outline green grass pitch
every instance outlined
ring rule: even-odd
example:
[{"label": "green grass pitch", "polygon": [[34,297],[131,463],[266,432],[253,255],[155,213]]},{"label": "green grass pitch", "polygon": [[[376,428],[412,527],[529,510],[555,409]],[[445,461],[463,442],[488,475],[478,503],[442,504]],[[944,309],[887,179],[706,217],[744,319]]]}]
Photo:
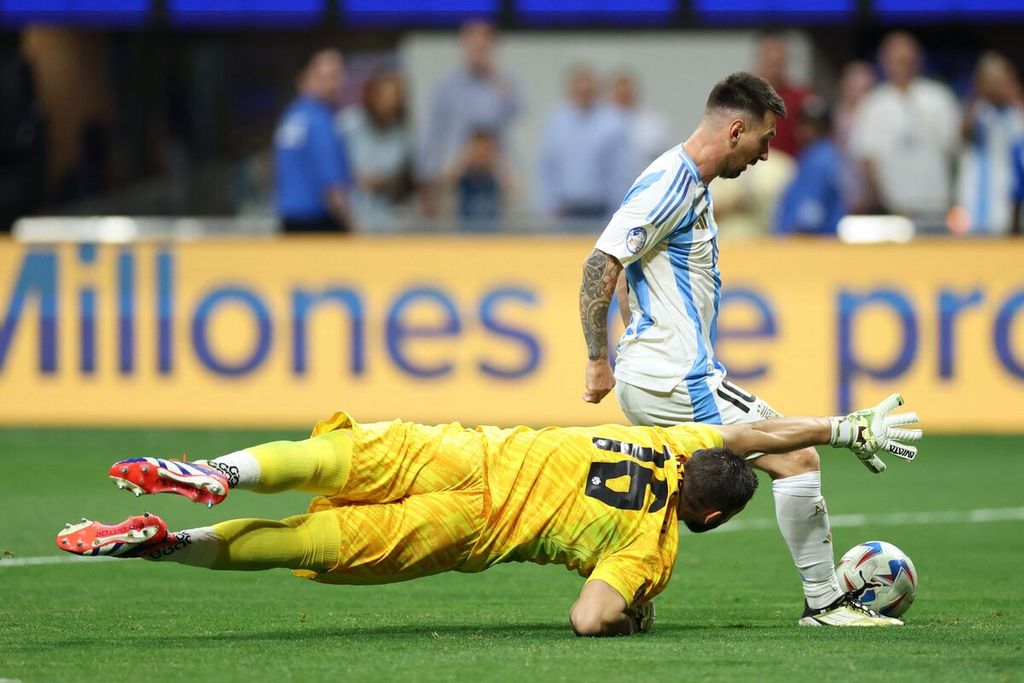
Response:
[{"label": "green grass pitch", "polygon": [[[927,437],[915,464],[893,461],[885,474],[872,476],[849,453],[823,449],[826,494],[834,517],[864,513],[864,524],[848,519],[834,529],[836,556],[859,541],[878,538],[896,543],[911,555],[920,573],[920,592],[903,629],[806,629],[795,626],[802,600],[797,577],[774,524],[768,481],[740,518],[745,528],[696,536],[683,532],[674,581],[657,600],[658,620],[653,634],[623,639],[575,639],[566,618],[583,579],[558,566],[506,565],[476,576],[455,573],[384,587],[334,587],[297,580],[285,571],[259,573],[211,572],[168,564],[127,561],[0,568],[0,678],[27,681],[193,680],[335,680],[726,681],[747,680],[1024,681],[1024,590],[1019,576],[1024,559],[1024,521],[893,523],[892,514],[1024,507],[1024,439],[1017,437]],[[267,439],[299,437],[299,433],[185,431],[0,429],[0,549],[18,558],[57,555],[53,535],[66,522],[83,516],[113,522],[145,509],[163,515],[174,529],[241,516],[281,517],[304,510],[304,495],[260,496],[241,492],[211,511],[170,495],[138,499],[117,490],[104,473],[114,458],[138,455],[208,457]]]}]

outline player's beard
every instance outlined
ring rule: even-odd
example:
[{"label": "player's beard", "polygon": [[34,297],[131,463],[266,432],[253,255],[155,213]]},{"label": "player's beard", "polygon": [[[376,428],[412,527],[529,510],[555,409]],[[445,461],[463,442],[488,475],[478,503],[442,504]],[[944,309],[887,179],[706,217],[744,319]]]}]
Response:
[{"label": "player's beard", "polygon": [[729,168],[718,175],[723,178],[728,179],[732,179],[737,177],[745,171],[747,167],[747,164],[736,167]]}]

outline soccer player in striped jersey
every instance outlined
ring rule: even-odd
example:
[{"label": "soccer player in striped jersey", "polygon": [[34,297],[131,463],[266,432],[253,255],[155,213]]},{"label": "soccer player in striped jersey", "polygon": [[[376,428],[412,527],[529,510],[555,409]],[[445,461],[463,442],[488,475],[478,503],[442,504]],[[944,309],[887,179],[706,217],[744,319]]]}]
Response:
[{"label": "soccer player in striped jersey", "polygon": [[[665,588],[672,574],[678,547],[678,520],[697,533],[720,526],[744,508],[758,484],[752,470],[738,454],[786,451],[813,444],[832,444],[868,457],[894,439],[917,440],[921,430],[900,428],[917,420],[914,414],[889,415],[903,400],[895,394],[874,409],[834,418],[792,418],[735,426],[682,425],[668,428],[609,425],[587,428],[466,428],[457,423],[429,426],[397,421],[360,425],[342,411],[316,425],[310,440],[266,443],[204,462],[187,463],[156,458],[135,458],[114,463],[109,473],[119,486],[140,494],[171,492],[205,504],[221,503],[234,487],[268,494],[296,488],[316,495],[305,513],[281,520],[239,519],[170,533],[162,519],[145,513],[113,526],[87,520],[66,527],[56,538],[58,548],[80,555],[147,558],[221,570],[291,569],[299,577],[335,584],[375,584],[395,582],[447,571],[477,572],[510,560],[562,564],[588,578],[569,618],[579,635],[626,635],[648,629],[653,619],[653,598]],[[831,617],[865,625],[898,625],[902,622],[862,609],[847,609]]]},{"label": "soccer player in striped jersey", "polygon": [[[597,404],[615,387],[622,410],[633,425],[671,425],[683,423],[743,424],[780,417],[767,402],[726,380],[726,369],[714,353],[721,284],[718,263],[717,229],[709,184],[717,177],[734,178],[759,161],[767,158],[777,119],[786,115],[785,105],[770,84],[756,75],[740,72],[722,79],[712,88],[700,126],[685,142],[668,150],[640,174],[584,263],[579,305],[589,360],[586,370],[584,400]],[[771,475],[778,524],[802,579],[806,602],[800,624],[845,624],[826,616],[849,608],[836,576],[827,508],[822,496],[819,459],[814,447],[802,447],[787,453],[756,456],[751,464]],[[607,319],[609,307],[622,271],[629,299],[623,310],[632,312],[618,347],[614,375],[609,363]],[[865,460],[868,468],[878,472],[884,467],[878,460]]]}]

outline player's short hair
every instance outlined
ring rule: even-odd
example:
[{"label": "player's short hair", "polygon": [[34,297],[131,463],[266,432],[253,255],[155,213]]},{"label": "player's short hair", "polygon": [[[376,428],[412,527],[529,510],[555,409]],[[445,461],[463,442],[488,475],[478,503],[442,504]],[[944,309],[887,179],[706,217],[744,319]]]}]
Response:
[{"label": "player's short hair", "polygon": [[750,113],[760,121],[769,110],[779,117],[785,118],[787,112],[784,102],[771,84],[763,78],[749,72],[735,72],[719,81],[713,88],[707,100],[706,110],[726,109]]},{"label": "player's short hair", "polygon": [[692,507],[702,510],[719,510],[727,514],[735,512],[743,508],[753,496],[758,486],[758,480],[749,463],[730,449],[722,447],[697,450],[685,463],[683,469],[683,488],[682,497],[690,503]]}]

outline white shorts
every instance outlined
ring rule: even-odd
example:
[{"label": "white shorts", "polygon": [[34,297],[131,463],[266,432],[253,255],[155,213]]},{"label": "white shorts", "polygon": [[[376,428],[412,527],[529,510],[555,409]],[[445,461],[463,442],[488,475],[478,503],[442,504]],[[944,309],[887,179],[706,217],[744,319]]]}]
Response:
[{"label": "white shorts", "polygon": [[682,423],[699,422],[711,424],[741,424],[777,418],[782,416],[763,400],[728,381],[720,374],[698,383],[704,394],[695,400],[690,395],[687,382],[682,382],[672,391],[662,392],[641,388],[620,380],[616,384],[616,392],[621,409],[632,425],[655,426],[669,426]]}]

